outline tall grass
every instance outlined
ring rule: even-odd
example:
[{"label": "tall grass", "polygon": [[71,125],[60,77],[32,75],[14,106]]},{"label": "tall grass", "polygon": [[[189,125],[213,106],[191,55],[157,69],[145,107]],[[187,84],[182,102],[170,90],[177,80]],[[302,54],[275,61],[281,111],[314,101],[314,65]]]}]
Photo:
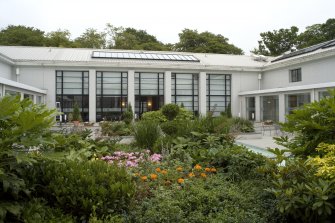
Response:
[{"label": "tall grass", "polygon": [[134,135],[136,142],[136,143],[140,148],[152,150],[153,146],[161,134],[161,131],[157,122],[151,121],[147,121],[142,120],[142,121],[136,123],[134,127]]}]

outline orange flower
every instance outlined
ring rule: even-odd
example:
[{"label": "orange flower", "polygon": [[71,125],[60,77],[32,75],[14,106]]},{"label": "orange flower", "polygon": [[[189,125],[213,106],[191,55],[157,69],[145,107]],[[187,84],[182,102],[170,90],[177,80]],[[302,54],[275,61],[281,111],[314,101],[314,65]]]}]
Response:
[{"label": "orange flower", "polygon": [[142,181],[146,181],[147,180],[147,176],[142,176],[141,179]]},{"label": "orange flower", "polygon": [[176,170],[180,172],[183,171],[183,168],[179,166],[179,167],[176,168]]},{"label": "orange flower", "polygon": [[216,172],[217,171],[216,168],[212,167],[214,168],[211,168],[211,172]]},{"label": "orange flower", "polygon": [[167,172],[166,170],[162,170],[161,172],[164,176],[165,174],[166,176]]},{"label": "orange flower", "polygon": [[180,184],[184,183],[184,179],[182,178],[180,178],[176,181]]},{"label": "orange flower", "polygon": [[191,173],[188,174],[189,177],[195,177],[195,174],[191,172]]},{"label": "orange flower", "polygon": [[206,178],[207,177],[206,173],[202,173],[199,175],[203,178]]},{"label": "orange flower", "polygon": [[155,174],[150,174],[150,178],[153,180],[156,180],[158,176]]},{"label": "orange flower", "polygon": [[161,172],[161,170],[158,166],[155,170],[157,171],[155,172]]},{"label": "orange flower", "polygon": [[211,168],[206,167],[205,170],[207,172],[211,172]]},{"label": "orange flower", "polygon": [[194,169],[199,170],[203,169],[202,168],[201,165],[197,164],[196,164],[194,168]]}]

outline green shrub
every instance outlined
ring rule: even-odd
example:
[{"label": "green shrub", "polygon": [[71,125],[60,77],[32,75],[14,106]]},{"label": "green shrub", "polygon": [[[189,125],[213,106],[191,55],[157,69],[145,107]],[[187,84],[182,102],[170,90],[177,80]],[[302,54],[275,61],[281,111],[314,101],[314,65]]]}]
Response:
[{"label": "green shrub", "polygon": [[145,121],[141,121],[136,123],[134,127],[134,133],[136,144],[141,148],[148,149],[152,149],[155,143],[160,136],[161,132],[157,122],[151,121]]},{"label": "green shrub", "polygon": [[129,102],[128,105],[127,110],[123,113],[122,117],[123,115],[123,120],[128,126],[132,121],[134,116],[131,104]]},{"label": "green shrub", "polygon": [[179,106],[175,104],[168,104],[164,105],[161,109],[162,114],[170,121],[174,120],[177,116],[179,112]]},{"label": "green shrub", "polygon": [[22,172],[36,160],[25,156],[18,157],[20,150],[27,149],[36,146],[49,145],[52,141],[50,128],[54,123],[56,112],[47,108],[45,105],[40,105],[34,104],[30,99],[20,100],[20,97],[11,97],[7,96],[0,99],[0,198],[0,222],[17,222],[24,206],[23,201],[27,200],[31,189],[24,180]]},{"label": "green shrub", "polygon": [[165,122],[160,125],[161,128],[164,133],[171,136],[174,135],[178,135],[178,127],[179,123],[172,121],[167,121],[169,122]]},{"label": "green shrub", "polygon": [[33,170],[28,170],[31,176],[29,176],[35,185],[40,185],[43,187],[36,190],[37,195],[45,198],[56,207],[83,220],[88,219],[93,212],[99,218],[112,214],[119,214],[127,212],[135,190],[135,186],[125,169],[117,166],[108,164],[103,161],[91,161],[81,162],[65,160],[61,162],[48,161],[44,160],[35,165]]},{"label": "green shrub", "polygon": [[119,121],[104,121],[100,123],[102,134],[102,135],[107,136],[119,136],[130,135],[131,133],[131,131],[125,122]]},{"label": "green shrub", "polygon": [[75,103],[73,107],[72,117],[72,121],[82,121],[81,112],[80,114],[80,109],[77,103]]},{"label": "green shrub", "polygon": [[289,133],[293,133],[293,139],[289,139],[286,137],[277,138],[278,142],[282,145],[290,149],[290,150],[294,155],[299,156],[306,157],[310,155],[315,155],[318,153],[315,149],[322,142],[331,144],[335,142],[335,118],[335,89],[330,92],[330,97],[324,98],[322,100],[318,101],[308,104],[303,105],[301,108],[294,110],[292,114],[287,115],[287,121],[281,124],[283,130]]},{"label": "green shrub", "polygon": [[238,180],[251,179],[256,178],[261,176],[258,171],[258,168],[264,165],[266,161],[265,157],[259,154],[254,153],[250,151],[243,147],[234,145],[236,146],[229,147],[222,149],[214,156],[210,162],[217,167],[222,167],[227,177],[233,180]]},{"label": "green shrub", "polygon": [[194,117],[192,112],[184,108],[179,108],[179,112],[175,119],[178,121],[183,121],[192,120]]},{"label": "green shrub", "polygon": [[[143,113],[140,120],[153,121],[160,123],[167,122],[168,120],[166,116],[164,115],[163,114],[161,110],[157,110],[159,111],[152,111]],[[180,121],[191,120],[193,119],[193,115],[192,112],[184,108],[179,108],[179,112],[177,116],[175,118],[176,121]]]},{"label": "green shrub", "polygon": [[252,121],[237,117],[235,117],[231,119],[230,133],[231,132],[238,132],[236,133],[243,132],[254,132],[254,129],[253,122],[250,122]]},{"label": "green shrub", "polygon": [[264,191],[267,183],[249,181],[239,185],[231,183],[219,175],[215,175],[205,180],[192,180],[192,183],[187,183],[183,186],[172,187],[171,189],[159,190],[154,190],[153,195],[139,201],[139,205],[133,208],[130,216],[132,222],[148,222],[152,223],[159,222],[179,222],[183,223],[194,222],[250,222],[259,223],[280,222],[280,214],[276,211],[275,206],[272,201],[272,197],[267,197]]},{"label": "green shrub", "polygon": [[333,180],[323,179],[317,176],[317,168],[309,163],[299,158],[295,158],[291,159],[285,159],[285,166],[278,166],[278,162],[273,166],[274,168],[270,169],[271,176],[273,177],[273,185],[267,190],[274,194],[277,200],[277,206],[278,210],[294,222],[331,222],[335,217],[334,208],[335,210],[335,183]]},{"label": "green shrub", "polygon": [[146,112],[142,114],[141,119],[143,121],[151,121],[159,123],[162,123],[167,121],[167,118],[162,114],[161,110],[157,110],[159,111],[154,111]]},{"label": "green shrub", "polygon": [[47,202],[42,199],[33,199],[27,203],[24,204],[24,206],[21,217],[20,217],[23,222],[30,223],[41,223],[45,222],[54,223],[69,223],[73,222],[74,223],[76,222],[74,218],[73,217],[69,215],[65,215],[60,209],[47,206]]}]

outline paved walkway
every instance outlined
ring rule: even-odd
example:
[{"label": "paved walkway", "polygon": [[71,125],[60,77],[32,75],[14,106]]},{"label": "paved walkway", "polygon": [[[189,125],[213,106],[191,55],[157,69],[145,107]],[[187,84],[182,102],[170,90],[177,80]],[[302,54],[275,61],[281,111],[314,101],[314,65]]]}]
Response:
[{"label": "paved walkway", "polygon": [[276,144],[275,140],[272,138],[277,135],[272,135],[268,132],[263,132],[261,133],[245,134],[237,136],[235,142],[236,140],[236,144],[243,145],[247,147],[249,149],[255,152],[260,153],[268,157],[274,157],[274,154],[271,153],[267,151],[268,148],[272,148],[272,149],[276,148],[281,149],[286,149],[283,146]]}]

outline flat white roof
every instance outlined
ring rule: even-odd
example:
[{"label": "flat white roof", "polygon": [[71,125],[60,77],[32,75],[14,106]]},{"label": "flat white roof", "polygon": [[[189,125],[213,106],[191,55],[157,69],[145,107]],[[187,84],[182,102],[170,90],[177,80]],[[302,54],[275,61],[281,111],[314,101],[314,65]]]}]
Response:
[{"label": "flat white roof", "polygon": [[307,90],[325,88],[330,88],[335,87],[335,82],[329,82],[325,83],[321,83],[308,85],[304,85],[287,87],[280,88],[266,89],[262,90],[250,91],[240,92],[239,95],[240,96],[254,95],[265,94],[273,93],[288,92],[294,91]]},{"label": "flat white roof", "polygon": [[[91,64],[116,63],[124,63],[136,65],[137,64],[146,64],[169,65],[175,65],[204,66],[202,67],[211,66],[243,67],[261,68],[261,67],[268,62],[262,61],[255,61],[253,56],[204,53],[177,52],[165,51],[152,51],[130,50],[104,49],[94,49],[72,48],[41,47],[18,46],[0,46],[0,54],[1,54],[9,58],[15,62],[34,62],[38,61],[53,62],[82,62]],[[105,52],[142,53],[184,55],[191,55],[200,60],[200,62],[180,61],[149,60],[127,59],[94,58],[92,55],[94,51]]]},{"label": "flat white roof", "polygon": [[10,80],[0,77],[0,84],[2,84],[13,87],[25,90],[31,91],[37,93],[43,94],[47,94],[47,90],[44,90],[37,88],[24,84]]}]

